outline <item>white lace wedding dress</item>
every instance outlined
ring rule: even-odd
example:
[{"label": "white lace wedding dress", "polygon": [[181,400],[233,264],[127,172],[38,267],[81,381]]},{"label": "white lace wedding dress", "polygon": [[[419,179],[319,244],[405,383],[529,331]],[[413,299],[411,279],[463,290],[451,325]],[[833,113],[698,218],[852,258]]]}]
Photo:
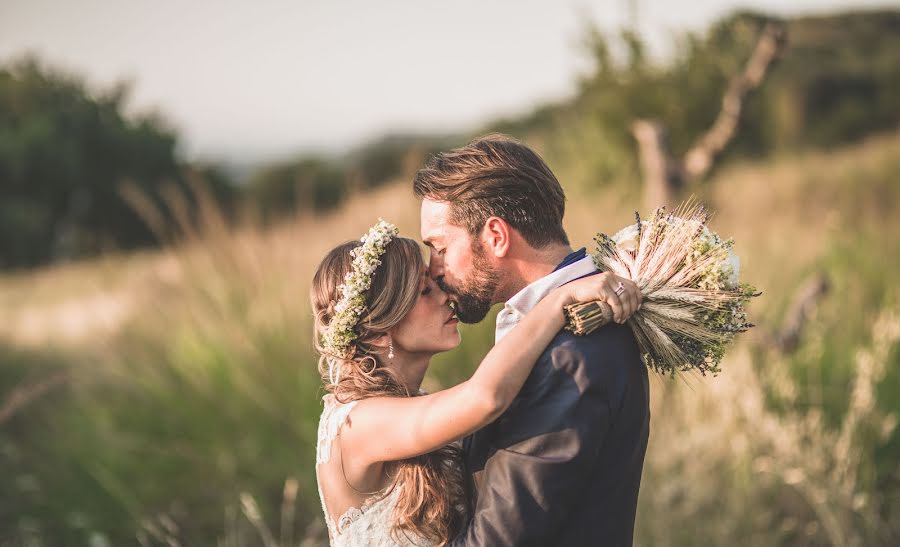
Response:
[{"label": "white lace wedding dress", "polygon": [[[330,540],[331,547],[373,547],[377,546],[422,547],[430,547],[434,544],[421,538],[400,534],[396,538],[392,536],[392,515],[400,490],[396,488],[389,488],[372,496],[361,507],[352,507],[335,519],[329,514],[322,489],[321,482],[317,481],[318,488]],[[345,404],[338,403],[331,394],[324,396],[324,408],[320,418],[318,430],[316,464],[318,480],[319,467],[330,461],[332,445],[340,430],[357,401],[353,401]]]}]

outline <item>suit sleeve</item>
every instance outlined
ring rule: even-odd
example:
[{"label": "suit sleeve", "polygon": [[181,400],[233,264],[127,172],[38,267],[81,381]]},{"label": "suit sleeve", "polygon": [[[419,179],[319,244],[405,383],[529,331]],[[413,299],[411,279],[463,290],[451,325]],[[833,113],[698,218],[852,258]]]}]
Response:
[{"label": "suit sleeve", "polygon": [[560,525],[580,495],[609,429],[611,418],[611,409],[606,382],[588,381],[588,366],[594,367],[601,363],[586,363],[586,357],[576,344],[564,344],[550,349],[542,356],[530,378],[514,403],[497,422],[493,453],[485,463],[483,478],[474,512],[466,528],[451,544],[457,547],[551,545]]}]

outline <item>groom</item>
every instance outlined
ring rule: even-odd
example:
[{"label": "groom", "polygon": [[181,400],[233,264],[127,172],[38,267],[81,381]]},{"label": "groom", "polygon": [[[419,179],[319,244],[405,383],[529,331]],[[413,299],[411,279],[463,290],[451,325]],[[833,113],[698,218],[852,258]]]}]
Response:
[{"label": "groom", "polygon": [[[470,520],[452,546],[588,546],[631,545],[641,472],[649,434],[648,376],[629,327],[613,323],[581,338],[562,331],[546,349],[514,402],[496,422],[464,439],[464,458],[475,508]],[[435,157],[414,178],[414,192],[421,201],[421,236],[431,252],[430,273],[456,304],[459,320],[472,324],[483,320],[494,303],[506,302],[497,317],[496,340],[500,339],[553,288],[598,271],[584,248],[573,252],[562,226],[565,197],[557,179],[538,155],[526,146],[505,136],[491,135]],[[639,307],[640,296],[635,284],[604,272],[609,279],[604,296],[621,322]]]}]

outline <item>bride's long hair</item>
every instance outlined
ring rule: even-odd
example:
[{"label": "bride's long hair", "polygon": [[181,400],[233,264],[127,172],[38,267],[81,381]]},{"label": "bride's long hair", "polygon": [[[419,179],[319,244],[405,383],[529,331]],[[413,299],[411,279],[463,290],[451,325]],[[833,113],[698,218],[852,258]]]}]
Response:
[{"label": "bride's long hair", "polygon": [[[351,250],[362,243],[356,241],[340,245],[327,254],[318,267],[311,286],[311,301],[315,319],[315,345],[320,354],[319,369],[326,390],[342,403],[378,396],[403,397],[413,396],[399,379],[378,360],[386,351],[372,343],[399,323],[414,306],[418,297],[424,262],[419,245],[414,240],[396,237],[387,245],[366,296],[366,308],[355,330],[358,337],[351,346],[352,355],[342,360],[327,354],[319,343],[333,316],[334,306],[340,295],[338,288],[351,268],[352,261]],[[467,509],[459,449],[449,445],[433,452],[393,463],[388,468],[394,478],[392,488],[401,489],[394,515],[393,531],[397,534],[410,532],[443,546],[460,531]],[[329,366],[338,367],[337,374],[330,374]]]}]

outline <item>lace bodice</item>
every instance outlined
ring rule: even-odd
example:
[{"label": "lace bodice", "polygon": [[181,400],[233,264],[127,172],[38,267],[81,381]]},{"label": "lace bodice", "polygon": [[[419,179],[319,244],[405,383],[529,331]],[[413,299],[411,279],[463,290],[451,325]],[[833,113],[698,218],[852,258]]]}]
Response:
[{"label": "lace bodice", "polygon": [[[321,483],[317,481],[320,498],[332,547],[380,547],[384,546],[409,547],[429,547],[433,544],[420,538],[402,536],[397,538],[392,537],[393,512],[400,490],[391,487],[370,497],[362,506],[350,508],[334,520],[328,511]],[[339,435],[340,430],[357,401],[344,404],[338,403],[332,395],[326,395],[318,429],[316,460],[317,479],[321,466],[329,462],[335,438]]]}]

